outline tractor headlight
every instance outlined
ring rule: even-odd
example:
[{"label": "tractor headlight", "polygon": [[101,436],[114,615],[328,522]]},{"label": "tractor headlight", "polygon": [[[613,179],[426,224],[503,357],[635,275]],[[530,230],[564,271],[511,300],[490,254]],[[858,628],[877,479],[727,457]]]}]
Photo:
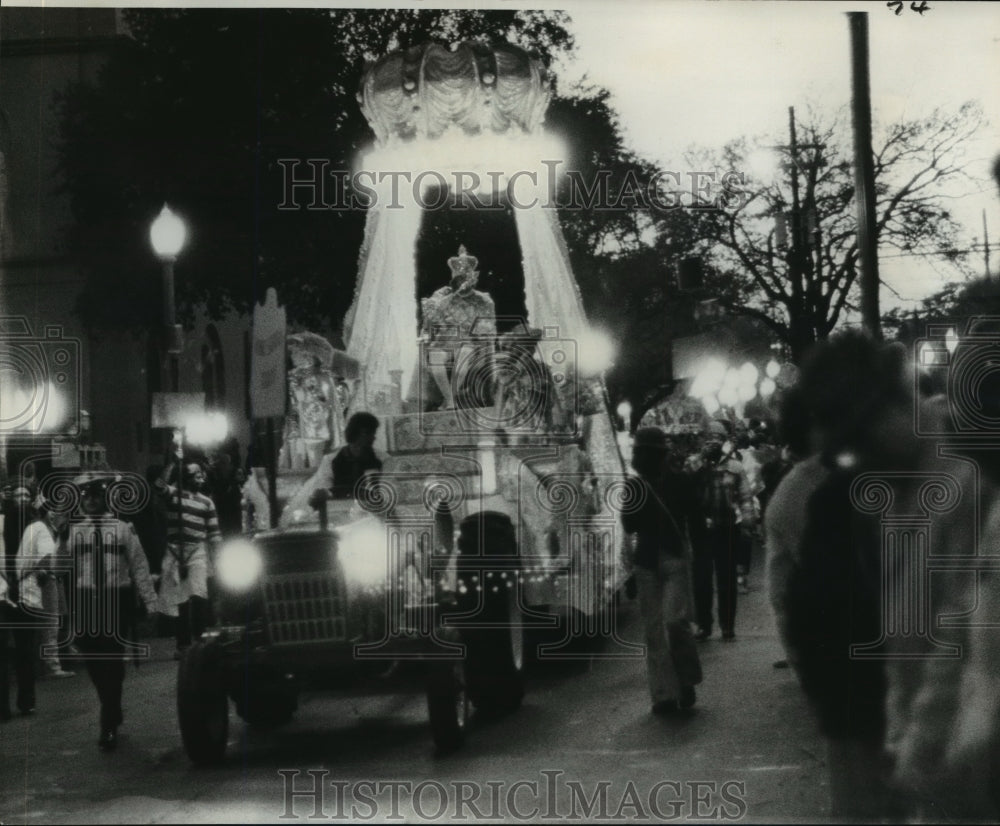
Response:
[{"label": "tractor headlight", "polygon": [[250,541],[243,539],[237,539],[224,543],[219,549],[216,560],[217,575],[222,586],[233,591],[246,591],[259,579],[263,566],[261,551]]},{"label": "tractor headlight", "polygon": [[385,527],[375,517],[367,517],[360,521],[338,528],[339,538],[338,556],[346,579],[354,585],[362,587],[384,587],[387,581],[389,558],[388,537]]}]

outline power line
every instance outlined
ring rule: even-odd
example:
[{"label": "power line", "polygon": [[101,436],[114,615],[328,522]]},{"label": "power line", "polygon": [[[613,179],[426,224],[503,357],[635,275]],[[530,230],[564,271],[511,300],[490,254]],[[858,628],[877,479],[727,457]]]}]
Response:
[{"label": "power line", "polygon": [[902,252],[891,254],[880,254],[879,259],[886,259],[937,256],[945,256],[949,257],[983,251],[985,250],[985,245],[977,242],[962,250],[955,249],[939,251],[917,252]]}]

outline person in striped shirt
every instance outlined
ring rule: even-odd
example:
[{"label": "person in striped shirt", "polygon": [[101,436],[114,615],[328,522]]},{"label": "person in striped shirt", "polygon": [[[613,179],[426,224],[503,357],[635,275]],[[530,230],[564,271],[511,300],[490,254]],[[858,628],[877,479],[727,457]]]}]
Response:
[{"label": "person in striped shirt", "polygon": [[164,614],[177,617],[176,628],[177,658],[203,633],[209,622],[209,590],[208,581],[213,572],[211,554],[222,539],[216,509],[210,497],[200,492],[206,478],[203,468],[196,462],[189,462],[184,465],[180,502],[177,488],[161,481],[159,487],[166,497],[167,519],[167,549],[162,565],[160,599]]}]

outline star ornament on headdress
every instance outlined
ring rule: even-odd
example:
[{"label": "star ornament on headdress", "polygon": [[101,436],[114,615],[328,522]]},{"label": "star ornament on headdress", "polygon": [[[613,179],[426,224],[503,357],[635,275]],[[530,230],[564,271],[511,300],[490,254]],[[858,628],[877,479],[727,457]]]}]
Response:
[{"label": "star ornament on headdress", "polygon": [[478,257],[468,255],[467,251],[464,245],[460,245],[457,256],[452,257],[448,259],[448,265],[452,274],[452,278],[460,278],[465,279],[477,272],[478,262]]}]

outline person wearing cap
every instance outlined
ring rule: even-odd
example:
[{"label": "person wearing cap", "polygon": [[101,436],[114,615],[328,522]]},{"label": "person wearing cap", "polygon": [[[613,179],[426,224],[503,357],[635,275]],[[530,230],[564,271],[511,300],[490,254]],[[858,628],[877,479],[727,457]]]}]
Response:
[{"label": "person wearing cap", "polygon": [[647,676],[654,714],[667,714],[693,706],[696,700],[695,686],[702,681],[702,668],[690,628],[690,572],[685,534],[688,524],[684,508],[680,507],[672,487],[666,483],[668,445],[664,432],[655,426],[637,429],[633,444],[632,465],[638,475],[627,478],[627,504],[621,510],[623,529],[634,537],[630,556],[625,562],[637,596],[643,621],[647,651]]},{"label": "person wearing cap", "polygon": [[107,504],[108,479],[86,475],[75,480],[80,493],[81,514],[71,520],[66,551],[72,560],[75,589],[73,604],[73,629],[76,643],[100,702],[100,734],[98,745],[105,752],[117,747],[118,729],[123,720],[122,699],[125,670],[126,646],[130,640],[137,596],[150,614],[157,610],[157,598],[144,551],[132,526],[111,514]]},{"label": "person wearing cap", "polygon": [[200,463],[191,461],[185,464],[182,475],[182,491],[162,481],[158,484],[166,494],[167,512],[167,552],[163,561],[161,577],[160,598],[166,614],[176,617],[176,658],[180,658],[184,652],[207,628],[210,616],[209,589],[208,581],[212,571],[209,544],[214,549],[222,540],[216,508],[211,498],[200,491],[207,479]]}]

